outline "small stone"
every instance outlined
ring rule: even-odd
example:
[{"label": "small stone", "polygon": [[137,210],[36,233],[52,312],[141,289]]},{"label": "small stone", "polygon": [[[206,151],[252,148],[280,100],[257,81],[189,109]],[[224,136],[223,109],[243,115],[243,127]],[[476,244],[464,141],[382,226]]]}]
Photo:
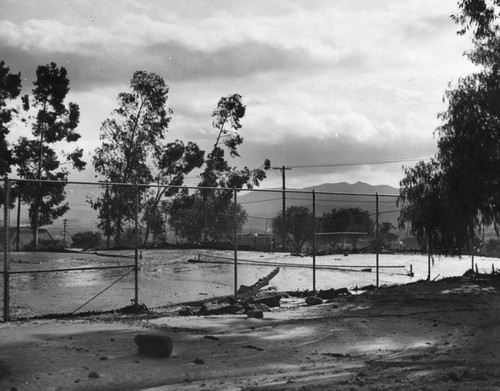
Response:
[{"label": "small stone", "polygon": [[90,378],[98,378],[100,377],[98,373],[95,371],[93,371],[89,373],[88,376]]},{"label": "small stone", "polygon": [[311,297],[307,297],[305,300],[308,305],[316,305],[324,303],[322,302],[324,301],[320,298],[315,296],[309,296]]},{"label": "small stone", "polygon": [[204,360],[199,358],[196,358],[193,362],[194,364],[201,365],[205,364]]},{"label": "small stone", "polygon": [[137,345],[139,349],[139,353],[150,356],[157,357],[170,357],[173,347],[172,339],[166,335],[152,334],[139,334],[135,336],[134,341]]}]

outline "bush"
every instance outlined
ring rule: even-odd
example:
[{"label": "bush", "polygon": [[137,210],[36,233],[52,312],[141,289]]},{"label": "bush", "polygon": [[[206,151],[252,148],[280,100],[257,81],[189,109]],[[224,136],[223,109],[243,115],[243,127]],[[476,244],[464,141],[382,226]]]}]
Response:
[{"label": "bush", "polygon": [[95,248],[100,246],[102,241],[100,232],[85,231],[87,232],[81,232],[77,233],[72,236],[72,247],[88,249],[86,248]]}]

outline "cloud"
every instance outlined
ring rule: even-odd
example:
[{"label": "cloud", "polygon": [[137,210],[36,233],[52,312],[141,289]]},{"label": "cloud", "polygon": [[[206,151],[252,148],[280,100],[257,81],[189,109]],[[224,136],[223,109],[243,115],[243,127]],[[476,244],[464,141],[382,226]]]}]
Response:
[{"label": "cloud", "polygon": [[107,45],[111,43],[110,35],[106,31],[90,26],[81,27],[68,25],[56,20],[31,19],[18,26],[7,20],[0,21],[0,38],[6,46],[11,46],[19,48],[25,51],[35,50],[40,52],[90,54],[96,51],[105,49]]},{"label": "cloud", "polygon": [[[245,139],[239,164],[257,166],[267,157],[280,164],[331,162],[358,160],[380,160],[386,156],[405,157],[417,155],[431,156],[436,149],[433,131],[438,124],[436,114],[443,109],[442,96],[448,82],[470,71],[471,67],[461,55],[468,45],[465,38],[455,36],[456,27],[448,17],[457,7],[453,0],[436,2],[432,0],[374,2],[370,0],[343,1],[267,0],[240,1],[231,0],[180,2],[175,0],[114,2],[92,1],[25,1],[21,12],[18,3],[7,0],[0,24],[0,44],[3,58],[13,72],[22,71],[25,89],[31,88],[36,66],[53,61],[68,69],[71,85],[70,100],[80,104],[82,117],[81,127],[86,139],[81,143],[90,149],[97,141],[97,133],[101,123],[116,106],[115,96],[126,89],[134,71],[143,70],[159,73],[170,86],[169,106],[175,110],[168,137],[196,141],[206,149],[212,145],[214,137],[210,115],[220,97],[239,92],[248,108],[241,133]],[[367,177],[385,172],[392,180],[399,175],[398,170],[369,166],[361,168],[339,168],[334,171],[296,169],[293,174],[298,181],[322,180],[332,173],[334,178]]]}]

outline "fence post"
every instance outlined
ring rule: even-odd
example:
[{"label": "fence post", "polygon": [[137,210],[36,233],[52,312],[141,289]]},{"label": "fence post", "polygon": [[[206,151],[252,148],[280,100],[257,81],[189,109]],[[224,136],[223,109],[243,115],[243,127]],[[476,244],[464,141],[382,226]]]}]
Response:
[{"label": "fence post", "polygon": [[379,285],[379,249],[380,245],[379,240],[379,196],[377,192],[376,195],[376,245],[375,243],[376,251],[376,286],[378,289]]},{"label": "fence post", "polygon": [[139,198],[138,186],[137,183],[134,185],[135,193],[135,210],[134,214],[135,222],[135,254],[134,252],[135,260],[135,272],[134,285],[135,291],[134,300],[135,306],[139,306],[138,287],[138,271],[139,267],[138,256],[139,234],[138,229],[139,228],[138,223]]},{"label": "fence post", "polygon": [[428,238],[427,239],[427,244],[428,262],[428,273],[427,280],[430,281],[431,279],[431,251],[430,242]]},{"label": "fence post", "polygon": [[9,180],[7,176],[5,176],[4,181],[4,239],[4,293],[3,304],[4,308],[3,315],[3,321],[7,323],[10,319],[10,287],[9,283],[10,259],[10,253],[9,255],[10,245],[9,231],[10,223],[10,185]]},{"label": "fence post", "polygon": [[235,299],[237,299],[238,283],[238,241],[237,232],[238,224],[237,220],[238,216],[237,209],[237,192],[235,188],[233,188],[233,192],[234,216],[234,230],[233,234],[234,238],[234,293]]},{"label": "fence post", "polygon": [[[471,270],[474,271],[474,241],[475,237],[474,230],[472,230],[472,235],[471,233],[472,238],[471,243],[472,241],[472,245],[470,246],[471,258]],[[476,267],[477,269],[477,264]]]},{"label": "fence post", "polygon": [[316,292],[316,245],[317,247],[316,238],[317,234],[316,229],[316,202],[315,191],[313,188],[312,193],[313,209],[312,214],[313,212],[313,292]]},{"label": "fence post", "polygon": [[282,252],[286,252],[286,242],[287,236],[288,236],[286,231],[287,227],[286,220],[286,194],[285,175],[286,169],[284,165],[282,168]]},{"label": "fence post", "polygon": [[19,252],[20,236],[20,226],[21,206],[21,192],[19,192],[17,199],[17,213],[16,232],[16,242],[15,251]]}]

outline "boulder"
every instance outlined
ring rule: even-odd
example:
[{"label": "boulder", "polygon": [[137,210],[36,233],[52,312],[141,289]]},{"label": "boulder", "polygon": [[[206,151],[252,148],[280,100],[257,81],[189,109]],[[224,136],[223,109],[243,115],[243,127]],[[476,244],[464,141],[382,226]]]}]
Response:
[{"label": "boulder", "polygon": [[173,347],[172,339],[166,335],[155,334],[139,334],[134,337],[134,341],[138,347],[140,353],[148,356],[159,357],[170,357]]}]

